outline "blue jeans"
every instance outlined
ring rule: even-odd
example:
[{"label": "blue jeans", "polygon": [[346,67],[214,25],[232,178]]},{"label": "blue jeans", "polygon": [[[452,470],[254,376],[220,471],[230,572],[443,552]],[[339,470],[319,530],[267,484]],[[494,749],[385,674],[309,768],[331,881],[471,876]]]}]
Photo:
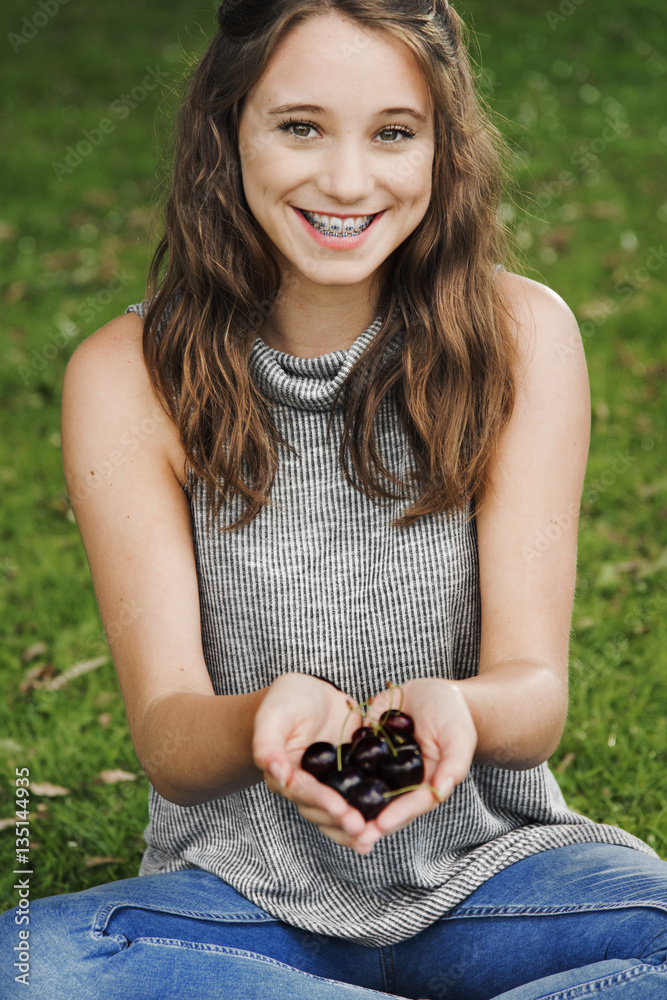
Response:
[{"label": "blue jeans", "polygon": [[[7,1000],[32,995],[41,1000],[302,1000],[370,1000],[374,997],[428,998],[434,1000],[568,1000],[599,993],[607,1000],[667,999],[667,863],[629,848],[585,843],[546,851],[516,863],[490,880],[421,933],[394,946],[371,948],[301,930],[271,917],[214,876],[198,869],[119,881],[81,892],[30,901],[29,949],[22,954],[15,909],[0,917],[0,999]],[[21,958],[26,961],[32,994],[16,979]]]}]

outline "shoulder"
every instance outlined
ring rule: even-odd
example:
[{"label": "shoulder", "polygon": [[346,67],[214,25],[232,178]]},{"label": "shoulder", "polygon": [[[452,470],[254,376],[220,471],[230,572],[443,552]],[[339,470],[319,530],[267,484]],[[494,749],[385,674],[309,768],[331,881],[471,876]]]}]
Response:
[{"label": "shoulder", "polygon": [[583,343],[576,318],[572,310],[560,295],[546,285],[512,272],[499,272],[501,297],[509,315],[510,327],[517,347],[517,367],[516,372],[517,402],[532,396],[545,402],[550,399],[557,405],[566,402],[581,412],[581,420],[589,419],[589,383]]},{"label": "shoulder", "polygon": [[185,480],[184,456],[178,440],[178,429],[154,392],[143,355],[143,319],[135,313],[128,313],[114,319],[85,339],[75,350],[67,365],[63,384],[62,423],[76,427],[84,425],[101,443],[122,439],[150,442],[150,451],[169,462],[182,484]]},{"label": "shoulder", "polygon": [[583,355],[583,347],[577,321],[572,310],[561,296],[551,288],[534,280],[512,272],[500,271],[497,278],[501,291],[501,297],[509,312],[520,355],[525,361],[535,352],[562,356],[573,353]]},{"label": "shoulder", "polygon": [[143,363],[143,321],[137,313],[127,313],[112,320],[82,341],[73,353],[66,370],[65,381],[69,383],[83,377],[87,380],[93,378],[96,383],[116,383],[116,389],[135,387],[140,383],[148,383],[148,374]]}]

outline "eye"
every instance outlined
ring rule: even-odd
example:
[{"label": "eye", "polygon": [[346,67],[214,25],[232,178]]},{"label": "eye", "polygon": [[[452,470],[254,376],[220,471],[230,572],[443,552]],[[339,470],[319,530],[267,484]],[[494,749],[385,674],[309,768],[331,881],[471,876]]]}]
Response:
[{"label": "eye", "polygon": [[401,139],[395,142],[389,143],[387,144],[395,145],[405,140],[414,138],[415,132],[403,126],[395,125],[383,129],[379,134],[383,134],[392,133],[401,135]]},{"label": "eye", "polygon": [[279,122],[278,128],[287,134],[289,134],[296,138],[302,139],[306,138],[308,139],[313,137],[289,131],[293,128],[310,129],[317,129],[317,126],[310,122],[290,119]]},{"label": "eye", "polygon": [[[287,119],[280,122],[277,127],[286,134],[301,140],[309,140],[315,137],[301,133],[295,130],[301,129],[306,131],[310,129],[317,130],[318,126],[314,123],[307,121],[292,119]],[[381,140],[381,144],[389,146],[402,144],[403,142],[414,138],[416,133],[412,130],[404,126],[397,125],[393,125],[384,128],[378,134],[378,136],[387,135],[396,135],[400,137],[391,141]]]}]

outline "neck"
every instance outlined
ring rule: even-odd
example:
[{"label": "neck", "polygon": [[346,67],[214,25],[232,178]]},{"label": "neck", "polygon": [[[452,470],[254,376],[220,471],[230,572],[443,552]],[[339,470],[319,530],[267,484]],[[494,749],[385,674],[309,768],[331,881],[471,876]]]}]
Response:
[{"label": "neck", "polygon": [[378,313],[366,294],[360,295],[358,288],[330,287],[315,287],[315,294],[304,294],[302,290],[288,290],[279,295],[273,310],[259,331],[259,336],[268,346],[294,356],[308,358],[348,349],[362,332],[370,326]]}]

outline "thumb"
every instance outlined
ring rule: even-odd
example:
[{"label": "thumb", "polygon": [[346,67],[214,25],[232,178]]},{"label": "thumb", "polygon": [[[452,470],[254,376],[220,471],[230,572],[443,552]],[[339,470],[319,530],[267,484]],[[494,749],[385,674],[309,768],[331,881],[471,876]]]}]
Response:
[{"label": "thumb", "polygon": [[273,759],[268,765],[267,771],[274,779],[280,785],[281,789],[285,789],[291,776],[292,768],[288,761],[281,761],[277,759]]}]

